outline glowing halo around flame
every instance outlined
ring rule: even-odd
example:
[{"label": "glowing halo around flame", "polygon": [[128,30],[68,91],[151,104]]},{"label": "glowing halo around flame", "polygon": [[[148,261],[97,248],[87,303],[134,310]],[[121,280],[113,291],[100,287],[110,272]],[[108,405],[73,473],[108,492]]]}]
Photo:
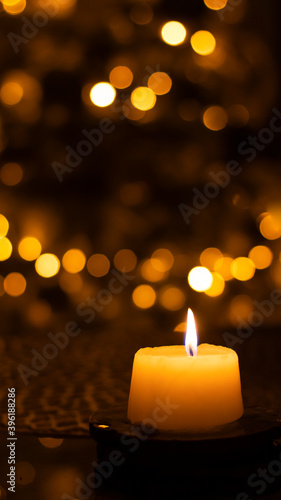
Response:
[{"label": "glowing halo around flame", "polygon": [[188,356],[196,356],[197,354],[197,335],[195,322],[194,315],[191,309],[188,309],[187,316],[186,336],[185,337],[185,346],[186,352]]}]

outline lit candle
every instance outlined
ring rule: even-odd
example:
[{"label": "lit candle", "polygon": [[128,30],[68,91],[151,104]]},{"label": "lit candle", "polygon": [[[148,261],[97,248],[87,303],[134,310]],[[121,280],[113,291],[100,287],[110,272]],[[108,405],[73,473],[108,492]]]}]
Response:
[{"label": "lit candle", "polygon": [[[185,346],[168,346],[140,349],[135,355],[133,366],[128,408],[128,418],[133,423],[139,423],[147,421],[155,421],[155,427],[161,430],[205,430],[234,421],[242,416],[244,411],[242,397],[238,357],[235,351],[225,347],[207,344],[202,344],[197,347],[197,337],[194,317],[192,312],[189,308],[188,315]],[[159,409],[159,401],[161,408],[169,408],[164,416]]]}]

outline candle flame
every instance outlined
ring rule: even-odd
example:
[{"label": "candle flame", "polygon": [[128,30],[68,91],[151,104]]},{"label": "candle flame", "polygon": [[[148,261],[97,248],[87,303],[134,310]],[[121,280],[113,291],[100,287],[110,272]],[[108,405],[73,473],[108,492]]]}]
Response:
[{"label": "candle flame", "polygon": [[188,309],[187,316],[186,336],[185,337],[185,346],[186,352],[188,356],[196,356],[197,354],[197,335],[195,321],[193,313],[191,309]]}]

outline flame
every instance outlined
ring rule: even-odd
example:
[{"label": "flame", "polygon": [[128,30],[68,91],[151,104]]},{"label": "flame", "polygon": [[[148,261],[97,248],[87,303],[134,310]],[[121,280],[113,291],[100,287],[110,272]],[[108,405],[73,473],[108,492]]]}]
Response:
[{"label": "flame", "polygon": [[193,313],[191,309],[188,309],[187,316],[186,336],[185,337],[185,346],[186,352],[188,356],[196,356],[197,354],[197,335],[195,321]]}]

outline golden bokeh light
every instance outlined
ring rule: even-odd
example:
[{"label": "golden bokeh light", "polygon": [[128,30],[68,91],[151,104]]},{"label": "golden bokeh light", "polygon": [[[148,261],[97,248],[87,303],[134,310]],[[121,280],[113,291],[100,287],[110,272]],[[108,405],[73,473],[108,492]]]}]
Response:
[{"label": "golden bokeh light", "polygon": [[166,286],[159,290],[159,301],[162,306],[166,309],[172,311],[176,311],[182,308],[185,302],[185,296],[181,289],[177,287],[170,286]]},{"label": "golden bokeh light", "polygon": [[207,290],[204,293],[211,297],[215,297],[220,295],[223,293],[225,286],[225,281],[221,275],[220,274],[216,272],[212,272],[213,281],[211,287]]},{"label": "golden bokeh light", "polygon": [[21,273],[13,272],[12,272],[5,277],[3,285],[4,285],[5,292],[9,295],[15,297],[22,295],[25,291],[26,287],[26,281],[24,277]]},{"label": "golden bokeh light", "polygon": [[190,42],[193,49],[197,54],[206,56],[214,52],[216,45],[216,41],[214,36],[209,31],[201,30],[194,33],[191,37]]},{"label": "golden bokeh light", "polygon": [[231,267],[233,260],[233,258],[229,256],[222,256],[224,257],[218,259],[214,264],[214,271],[218,272],[223,278],[226,281],[232,280],[233,278],[231,271]]},{"label": "golden bokeh light", "polygon": [[86,261],[86,257],[83,251],[79,249],[69,249],[63,256],[62,260],[62,264],[64,268],[67,272],[75,274],[76,273],[80,272],[85,267]]},{"label": "golden bokeh light", "polygon": [[250,117],[249,112],[245,106],[238,104],[234,104],[227,109],[228,119],[228,123],[233,127],[241,127],[245,126],[248,122]]},{"label": "golden bokeh light", "polygon": [[242,294],[234,297],[231,301],[229,314],[232,324],[236,326],[241,320],[241,319],[246,320],[247,320],[249,315],[253,310],[254,308],[252,299],[247,295]]},{"label": "golden bokeh light", "polygon": [[0,214],[0,238],[3,238],[8,233],[9,227],[9,223],[7,219],[4,215]]},{"label": "golden bokeh light", "polygon": [[175,332],[179,332],[183,333],[186,332],[187,323],[185,322],[180,322],[182,323],[179,323],[174,327],[173,331]]},{"label": "golden bokeh light", "polygon": [[51,318],[52,312],[51,307],[48,302],[44,300],[39,299],[31,302],[27,309],[27,316],[29,323],[38,328],[42,328],[46,326]]},{"label": "golden bokeh light", "polygon": [[145,25],[151,22],[151,21],[153,17],[153,11],[151,7],[146,3],[134,2],[134,3],[131,8],[130,13],[130,19],[136,24],[141,25]]},{"label": "golden bokeh light", "polygon": [[149,285],[138,285],[134,290],[132,295],[133,301],[135,305],[142,309],[147,309],[153,306],[156,300],[156,294],[153,288]]},{"label": "golden bokeh light", "polygon": [[55,438],[38,438],[39,441],[42,445],[43,446],[47,448],[56,448],[60,446],[63,442],[63,439]]},{"label": "golden bokeh light", "polygon": [[4,237],[0,239],[0,261],[4,261],[10,258],[13,248],[11,243],[9,239],[5,237]]},{"label": "golden bokeh light", "polygon": [[11,81],[6,81],[8,82],[4,82],[1,88],[0,93],[1,101],[6,105],[10,106],[18,104],[21,100],[23,96],[23,89],[21,85],[19,83]]},{"label": "golden bokeh light", "polygon": [[26,6],[26,0],[2,0],[3,7],[6,12],[11,15],[17,15],[23,12]]},{"label": "golden bokeh light", "polygon": [[87,263],[87,267],[88,271],[92,276],[96,277],[100,277],[104,276],[109,272],[110,266],[110,262],[108,258],[103,254],[94,254],[88,259]]},{"label": "golden bokeh light", "polygon": [[133,80],[133,74],[131,70],[126,66],[117,66],[111,70],[109,77],[110,83],[115,87],[119,89],[123,89],[129,87],[131,84]]},{"label": "golden bokeh light", "polygon": [[212,106],[208,108],[204,111],[203,118],[203,122],[206,127],[211,130],[215,131],[222,130],[226,125],[228,120],[228,116],[226,112],[222,107],[218,106]]},{"label": "golden bokeh light", "polygon": [[172,81],[170,77],[167,73],[163,72],[155,72],[149,77],[148,82],[148,87],[157,95],[162,95],[167,94],[170,90],[172,86]]},{"label": "golden bokeh light", "polygon": [[188,277],[188,282],[191,288],[196,291],[199,292],[203,292],[210,288],[212,286],[213,278],[213,277],[210,271],[206,268],[202,266],[196,266],[189,272]]},{"label": "golden bokeh light", "polygon": [[60,273],[59,280],[59,284],[63,291],[64,290],[66,293],[71,294],[75,294],[82,290],[83,285],[83,281],[80,274],[75,274],[64,271]]},{"label": "golden bokeh light", "polygon": [[250,251],[248,256],[253,262],[257,270],[258,269],[264,269],[270,266],[271,263],[273,259],[273,254],[271,250],[271,249],[266,246],[262,245],[258,245],[258,246],[253,247]]},{"label": "golden bokeh light", "polygon": [[35,478],[36,472],[35,474],[35,469],[31,463],[23,461],[19,461],[18,463],[17,461],[16,474],[16,480],[17,484],[25,486],[33,482]]},{"label": "golden bokeh light", "polygon": [[174,263],[174,257],[171,251],[167,249],[163,248],[161,248],[154,251],[151,258],[151,264],[154,269],[158,271],[163,272],[169,271],[172,267]]},{"label": "golden bokeh light", "polygon": [[138,109],[133,106],[131,101],[130,99],[126,99],[124,102],[123,107],[123,113],[126,117],[127,118],[132,121],[140,121],[145,115],[145,111]]},{"label": "golden bokeh light", "polygon": [[255,267],[254,262],[250,259],[246,257],[239,257],[235,259],[234,259],[231,265],[231,272],[234,278],[240,281],[245,281],[249,280],[254,276],[255,272]]},{"label": "golden bokeh light", "polygon": [[[166,276],[165,272],[155,268],[152,264],[152,259],[146,259],[141,266],[141,273],[144,279],[151,282],[155,282],[163,280]],[[159,265],[161,265],[161,261],[159,261]],[[155,258],[154,261],[156,260]]]},{"label": "golden bokeh light", "polygon": [[116,91],[114,87],[109,83],[105,82],[100,82],[93,86],[90,91],[90,98],[93,104],[99,107],[106,107],[113,103],[115,99],[116,95]]},{"label": "golden bokeh light", "polygon": [[219,260],[218,259],[222,258],[223,256],[220,250],[214,247],[208,247],[201,253],[200,258],[200,262],[202,266],[206,267],[212,271],[214,270],[215,263]]},{"label": "golden bokeh light", "polygon": [[134,89],[131,95],[131,101],[134,107],[140,110],[145,111],[152,109],[155,106],[156,102],[156,96],[152,89],[142,86],[135,89]]},{"label": "golden bokeh light", "polygon": [[227,4],[227,1],[229,0],[204,0],[205,5],[210,9],[213,10],[219,10],[224,8]]},{"label": "golden bokeh light", "polygon": [[131,271],[136,267],[137,263],[137,259],[136,255],[132,250],[128,249],[121,249],[115,254],[114,259],[113,258],[115,268],[119,270],[120,271],[129,272]]},{"label": "golden bokeh light", "polygon": [[35,266],[36,271],[41,277],[48,278],[55,276],[59,271],[60,267],[60,262],[57,256],[53,254],[49,253],[46,253],[41,255],[36,259]]},{"label": "golden bokeh light", "polygon": [[261,221],[260,222],[259,228],[261,233],[263,237],[269,240],[272,240],[277,239],[281,237],[281,224],[278,224],[271,214],[265,213]]},{"label": "golden bokeh light", "polygon": [[23,259],[27,261],[31,261],[36,260],[39,256],[41,252],[42,248],[41,244],[37,238],[29,236],[22,238],[20,242],[19,241],[18,250],[19,254]]},{"label": "golden bokeh light", "polygon": [[162,27],[161,34],[163,41],[172,46],[176,46],[182,44],[184,41],[186,37],[187,33],[186,29],[183,25],[183,24],[177,21],[171,21],[169,22],[168,22]]},{"label": "golden bokeh light", "polygon": [[23,172],[22,168],[19,164],[15,163],[7,163],[5,164],[4,164],[0,171],[0,178],[3,184],[7,185],[8,186],[13,186],[17,184],[21,181],[23,176]]}]

